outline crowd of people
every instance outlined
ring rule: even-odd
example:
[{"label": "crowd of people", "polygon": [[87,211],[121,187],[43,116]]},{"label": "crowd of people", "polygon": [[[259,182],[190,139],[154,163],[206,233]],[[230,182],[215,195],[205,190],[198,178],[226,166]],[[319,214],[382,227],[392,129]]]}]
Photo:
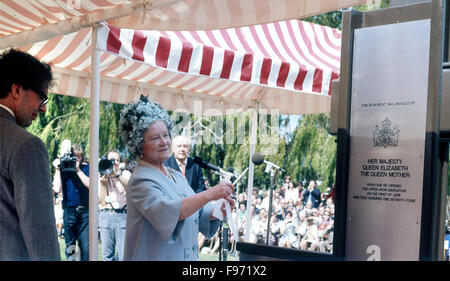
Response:
[{"label": "crowd of people", "polygon": [[[277,185],[273,192],[269,239],[268,245],[304,250],[332,253],[334,222],[334,186],[327,188],[325,192],[320,192],[316,182],[312,179],[305,190],[301,182],[295,185],[290,176],[286,176],[282,185]],[[251,222],[249,238],[249,242],[254,243],[267,244],[267,236],[269,201],[269,191],[254,187],[251,200]],[[233,250],[237,241],[244,241],[247,219],[246,215],[247,201],[247,193],[243,192],[237,196],[240,206],[232,212],[233,221],[238,227],[238,238],[229,232],[229,250]],[[212,240],[200,243],[200,253],[215,253],[219,251],[219,240],[217,234]]]}]

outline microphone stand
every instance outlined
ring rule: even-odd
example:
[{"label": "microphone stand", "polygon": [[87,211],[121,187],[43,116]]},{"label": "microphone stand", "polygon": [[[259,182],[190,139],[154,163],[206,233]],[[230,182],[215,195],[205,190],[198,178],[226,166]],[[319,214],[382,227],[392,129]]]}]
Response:
[{"label": "microphone stand", "polygon": [[[227,249],[229,244],[228,242],[229,230],[228,223],[226,220],[224,224],[223,222],[220,223],[219,232],[219,261],[222,261],[222,255],[224,261],[227,261],[227,253],[225,253],[229,250]],[[221,170],[222,171],[217,171],[208,169],[210,172],[220,176],[221,180],[225,180],[229,181],[234,180],[233,185],[236,185],[248,170],[248,166],[240,175],[232,173],[233,172],[228,172]],[[235,236],[235,240],[239,239]],[[223,237],[223,244],[222,241],[222,235]],[[224,251],[224,245],[226,249]],[[237,197],[237,202],[238,200],[238,195]],[[225,221],[226,217],[224,217]],[[239,193],[236,194],[239,195]]]},{"label": "microphone stand", "polygon": [[[273,188],[275,185],[275,180],[276,176],[280,170],[285,173],[285,170],[271,162],[264,160],[264,156],[261,153],[257,152],[252,157],[252,161],[255,165],[259,165],[263,163],[266,163],[266,168],[264,172],[269,173],[270,170],[270,177],[269,198],[269,206],[267,223],[266,244],[269,245],[270,243],[270,223],[272,215],[272,206]],[[276,172],[273,170],[276,169]]]},{"label": "microphone stand", "polygon": [[273,191],[273,187],[275,186],[275,182],[276,176],[278,173],[278,169],[276,169],[276,172],[274,169],[270,168],[270,178],[269,197],[269,206],[267,224],[266,243],[268,245],[270,245],[270,223],[272,215],[273,203],[272,205]]},{"label": "microphone stand", "polygon": [[226,221],[223,223],[222,234],[223,238],[222,249],[223,260],[226,261],[227,261],[228,245],[229,245],[228,240],[228,236],[229,230],[227,222]]},{"label": "microphone stand", "polygon": [[219,242],[219,261],[222,261],[222,221],[220,222],[219,233],[219,238],[218,236]]}]

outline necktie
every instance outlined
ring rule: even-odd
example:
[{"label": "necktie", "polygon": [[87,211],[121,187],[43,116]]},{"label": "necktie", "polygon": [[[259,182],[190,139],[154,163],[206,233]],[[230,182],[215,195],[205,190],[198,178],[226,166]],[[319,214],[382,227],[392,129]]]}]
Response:
[{"label": "necktie", "polygon": [[180,170],[184,177],[186,177],[185,172],[185,163],[184,162],[180,162],[179,164]]}]

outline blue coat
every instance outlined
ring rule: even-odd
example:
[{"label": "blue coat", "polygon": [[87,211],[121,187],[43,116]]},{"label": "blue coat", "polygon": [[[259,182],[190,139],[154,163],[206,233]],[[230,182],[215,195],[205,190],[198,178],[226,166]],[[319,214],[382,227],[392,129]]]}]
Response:
[{"label": "blue coat", "polygon": [[175,182],[153,168],[138,165],[134,171],[127,186],[127,225],[124,255],[124,260],[174,260],[178,261],[189,260],[198,260],[198,249],[197,240],[199,231],[209,238],[215,234],[220,224],[219,220],[210,221],[210,213],[213,207],[212,203],[207,204],[197,212],[182,221],[178,221],[181,209],[181,202],[185,198],[195,194],[182,174],[170,168],[167,168]]},{"label": "blue coat", "polygon": [[312,206],[314,208],[318,208],[320,204],[320,197],[321,193],[319,189],[316,186],[310,193],[310,191],[306,189],[303,194],[304,205],[305,204],[306,204],[310,194],[311,192]]}]

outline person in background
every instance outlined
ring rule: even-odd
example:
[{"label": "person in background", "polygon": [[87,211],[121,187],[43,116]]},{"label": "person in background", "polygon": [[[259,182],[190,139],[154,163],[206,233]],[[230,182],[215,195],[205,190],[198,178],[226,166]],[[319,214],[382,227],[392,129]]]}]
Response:
[{"label": "person in background", "polygon": [[56,223],[57,232],[58,238],[62,236],[63,236],[63,226],[64,228],[63,217],[62,198],[62,194],[60,193],[53,199],[55,200],[54,205],[55,203],[54,207]]},{"label": "person in background", "polygon": [[300,245],[300,249],[302,250],[306,250],[315,251],[318,249],[320,240],[318,231],[317,226],[313,217],[308,217],[306,220],[307,223],[306,228],[306,232],[301,240]]},{"label": "person in background", "polygon": [[296,187],[295,187],[293,182],[292,181],[288,183],[287,188],[285,192],[285,199],[286,201],[293,200],[291,201],[295,204],[299,199],[299,189]]},{"label": "person in background", "polygon": [[445,232],[444,251],[444,260],[449,261],[450,261],[450,228],[448,220],[446,220]]},{"label": "person in background", "polygon": [[50,169],[47,148],[42,140],[28,132],[25,128],[31,125],[40,112],[46,112],[46,104],[48,100],[48,90],[53,80],[50,66],[23,52],[11,49],[0,54],[0,221],[0,261],[45,260],[60,260],[60,256],[55,219]]},{"label": "person in background", "polygon": [[193,190],[197,193],[201,192],[206,190],[205,181],[202,173],[202,169],[193,159],[189,157],[190,145],[191,142],[189,137],[179,135],[173,138],[172,144],[172,148],[173,155],[167,159],[164,163],[164,165],[173,169],[176,171],[181,172],[186,179]]},{"label": "person in background", "polygon": [[99,179],[99,224],[100,236],[102,244],[102,257],[104,261],[123,260],[123,254],[126,230],[126,189],[131,173],[127,170],[120,168],[121,163],[120,154],[114,150],[107,153],[107,160],[114,161],[111,172],[108,174],[101,175]]},{"label": "person in background", "polygon": [[304,191],[303,196],[303,203],[306,204],[311,201],[313,209],[314,208],[318,208],[319,205],[321,201],[321,193],[319,189],[318,190],[316,182],[315,180],[311,180],[306,190]]},{"label": "person in background", "polygon": [[[70,140],[63,140],[61,147],[61,158],[54,159],[53,164],[55,171],[53,183],[53,189],[56,194],[62,192],[63,196],[63,212],[64,234],[66,246],[65,253],[66,259],[72,261],[77,260],[79,254],[81,261],[89,261],[89,179],[89,165],[84,158],[84,153],[81,145],[75,144],[72,147]],[[60,164],[73,161],[66,159],[75,157],[74,163],[74,167],[63,164],[62,169]],[[77,252],[77,241],[79,250]]]},{"label": "person in background", "polygon": [[211,187],[210,184],[209,180],[210,179],[206,178],[204,180],[205,189],[207,189]]}]

